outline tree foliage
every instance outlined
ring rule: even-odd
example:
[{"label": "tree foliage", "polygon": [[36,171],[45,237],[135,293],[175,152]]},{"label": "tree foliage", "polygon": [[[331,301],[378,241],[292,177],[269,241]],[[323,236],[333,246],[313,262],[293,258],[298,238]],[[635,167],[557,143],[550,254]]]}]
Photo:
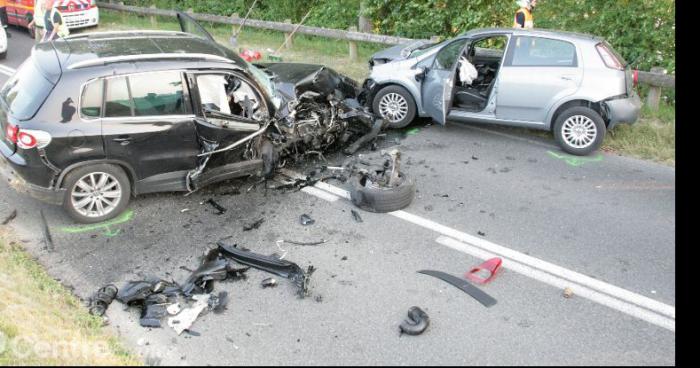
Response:
[{"label": "tree foliage", "polygon": [[[372,20],[375,32],[412,38],[429,38],[434,35],[451,37],[475,28],[494,27],[511,27],[517,7],[514,0],[309,0],[302,2],[291,0],[259,0],[251,16],[255,19],[278,21],[290,19],[294,22],[300,21],[308,10],[313,10],[305,24],[322,27],[344,29],[357,24],[361,2],[365,1],[367,17]],[[539,0],[534,14],[536,27],[587,33],[603,37],[630,62],[636,61],[633,67],[647,71],[653,66],[665,67],[669,73],[675,73],[675,0]],[[241,16],[245,15],[254,0],[124,0],[127,5],[149,6],[154,4],[161,8],[192,9],[196,12],[225,15],[237,13]]]}]

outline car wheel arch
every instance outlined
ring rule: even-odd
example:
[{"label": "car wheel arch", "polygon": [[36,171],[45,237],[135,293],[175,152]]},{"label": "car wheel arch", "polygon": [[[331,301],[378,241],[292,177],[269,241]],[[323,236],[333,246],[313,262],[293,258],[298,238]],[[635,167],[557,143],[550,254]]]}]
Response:
[{"label": "car wheel arch", "polygon": [[87,161],[83,161],[70,165],[63,170],[60,175],[55,185],[55,189],[60,189],[64,185],[65,177],[73,171],[82,167],[103,164],[108,164],[115,165],[121,168],[126,174],[129,180],[132,191],[132,195],[136,195],[135,188],[136,179],[137,177],[134,169],[127,163],[122,161],[116,160],[91,160]]},{"label": "car wheel arch", "polygon": [[609,121],[605,109],[602,103],[598,102],[594,102],[590,100],[586,99],[573,99],[561,103],[552,109],[551,117],[547,120],[549,124],[549,130],[551,131],[554,129],[555,123],[560,114],[572,107],[577,106],[582,106],[590,108],[597,112],[603,119],[607,128]]},{"label": "car wheel arch", "polygon": [[373,89],[369,97],[369,105],[371,106],[378,92],[387,87],[394,86],[400,87],[406,91],[413,98],[413,102],[416,108],[416,111],[420,116],[422,111],[422,107],[420,104],[420,100],[418,96],[408,88],[404,85],[400,83],[391,81],[380,84],[377,84]]}]

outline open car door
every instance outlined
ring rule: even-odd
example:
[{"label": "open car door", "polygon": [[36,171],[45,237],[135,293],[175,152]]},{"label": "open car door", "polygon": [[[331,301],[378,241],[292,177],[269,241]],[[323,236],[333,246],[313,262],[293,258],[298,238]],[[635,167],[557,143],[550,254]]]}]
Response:
[{"label": "open car door", "polygon": [[468,39],[458,39],[443,47],[437,54],[433,63],[426,71],[422,85],[422,101],[424,109],[428,115],[441,125],[445,124],[451,106],[457,67],[457,62],[464,49],[468,44]]},{"label": "open car door", "polygon": [[216,44],[216,42],[212,36],[194,19],[190,16],[186,14],[181,12],[177,12],[177,18],[181,28],[182,32],[188,33],[204,39]]}]

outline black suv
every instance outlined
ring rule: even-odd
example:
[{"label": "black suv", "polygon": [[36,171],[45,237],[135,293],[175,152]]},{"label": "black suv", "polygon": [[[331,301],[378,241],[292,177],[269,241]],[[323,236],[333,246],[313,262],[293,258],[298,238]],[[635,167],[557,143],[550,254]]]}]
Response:
[{"label": "black suv", "polygon": [[228,49],[217,44],[209,34],[188,16],[178,14],[183,32],[147,31],[113,32],[82,34],[35,46],[30,56],[0,91],[0,167],[13,187],[44,201],[61,205],[78,222],[93,223],[113,218],[125,209],[132,195],[166,191],[193,191],[207,184],[249,175],[270,176],[281,158],[345,144],[352,138],[364,134],[357,142],[366,142],[369,134],[377,135],[379,122],[358,103],[360,92],[355,82],[329,69],[316,65],[281,63],[251,65]]}]

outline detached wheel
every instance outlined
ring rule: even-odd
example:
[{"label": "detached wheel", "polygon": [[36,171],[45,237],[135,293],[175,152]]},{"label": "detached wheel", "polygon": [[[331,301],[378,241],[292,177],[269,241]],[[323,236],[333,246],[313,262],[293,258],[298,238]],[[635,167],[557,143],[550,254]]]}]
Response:
[{"label": "detached wheel", "polygon": [[587,155],[596,150],[601,146],[606,132],[606,127],[602,117],[594,110],[590,108],[582,106],[575,106],[566,110],[558,116],[554,126],[554,133],[557,143],[561,146],[563,150],[571,154],[580,156]]},{"label": "detached wheel", "polygon": [[416,115],[416,105],[412,95],[404,88],[396,85],[392,85],[383,88],[377,92],[374,98],[372,106],[374,113],[389,121],[389,127],[395,129],[406,127],[413,121]]},{"label": "detached wheel", "polygon": [[96,165],[78,168],[67,175],[65,181],[66,194],[62,205],[71,218],[81,223],[97,223],[112,219],[124,211],[130,200],[131,193],[130,182],[125,172],[119,167],[107,164]]},{"label": "detached wheel", "polygon": [[382,187],[372,184],[366,185],[366,177],[357,175],[352,177],[349,181],[351,186],[350,194],[352,202],[358,207],[366,211],[381,213],[391,212],[405,208],[412,202],[415,195],[416,187],[414,180],[406,176],[400,172],[399,175],[400,182],[398,186],[392,187]]}]

